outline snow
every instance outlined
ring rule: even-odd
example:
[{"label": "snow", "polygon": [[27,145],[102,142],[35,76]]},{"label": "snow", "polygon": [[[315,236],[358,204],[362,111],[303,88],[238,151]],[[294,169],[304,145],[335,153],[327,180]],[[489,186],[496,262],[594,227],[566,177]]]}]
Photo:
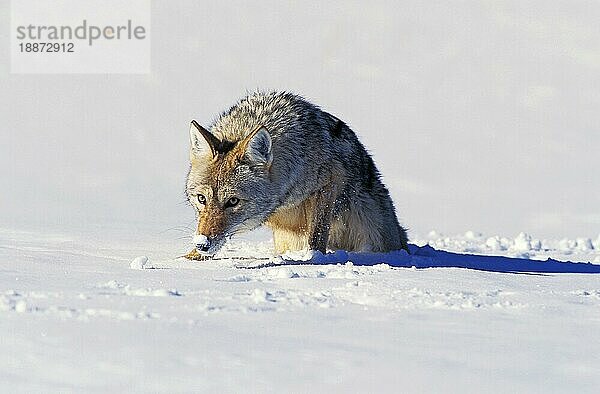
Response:
[{"label": "snow", "polygon": [[[149,392],[315,392],[366,391],[389,392],[596,392],[600,381],[600,319],[600,275],[570,273],[584,270],[600,274],[600,265],[582,264],[600,258],[600,247],[593,237],[576,237],[563,240],[539,239],[530,234],[486,235],[473,231],[460,235],[445,235],[436,231],[413,241],[410,255],[400,252],[386,254],[337,252],[325,254],[317,252],[290,253],[282,258],[272,256],[272,242],[262,236],[232,239],[212,261],[192,262],[180,258],[188,243],[150,230],[142,238],[138,233],[90,231],[74,234],[0,229],[0,379],[3,390],[17,392],[112,391]],[[131,265],[150,261],[152,269],[131,269]]]},{"label": "snow", "polygon": [[193,245],[203,246],[209,244],[208,238],[204,235],[200,234],[196,234],[193,238]]},{"label": "snow", "polygon": [[144,269],[146,266],[148,262],[148,257],[144,256],[138,256],[131,261],[130,266],[131,269]]}]

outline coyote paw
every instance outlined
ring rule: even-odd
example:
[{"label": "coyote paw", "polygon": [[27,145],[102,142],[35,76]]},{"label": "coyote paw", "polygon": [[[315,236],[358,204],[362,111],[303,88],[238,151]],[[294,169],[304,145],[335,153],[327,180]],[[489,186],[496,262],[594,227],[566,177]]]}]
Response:
[{"label": "coyote paw", "polygon": [[192,250],[187,254],[182,257],[184,257],[190,260],[200,261],[204,261],[212,259],[212,256],[200,254],[195,248]]}]

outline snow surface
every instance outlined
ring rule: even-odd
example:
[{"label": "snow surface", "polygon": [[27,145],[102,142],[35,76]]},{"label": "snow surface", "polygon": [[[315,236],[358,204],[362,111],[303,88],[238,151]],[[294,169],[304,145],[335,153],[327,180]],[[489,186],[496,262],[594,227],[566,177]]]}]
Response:
[{"label": "snow surface", "polygon": [[208,239],[205,235],[199,234],[195,234],[193,237],[192,245],[202,246],[206,245],[209,243]]},{"label": "snow surface", "polygon": [[133,269],[144,269],[147,265],[149,260],[148,257],[144,256],[139,256],[135,258],[134,258],[130,264],[130,268]]},{"label": "snow surface", "polygon": [[[600,237],[540,241],[525,233],[512,237],[488,236],[471,231],[459,236],[447,236],[433,231],[410,247],[412,253],[366,254],[339,252],[323,255],[316,252],[273,258],[271,241],[234,238],[212,262],[192,262],[176,257],[184,254],[190,239],[174,242],[171,235],[131,232],[63,234],[0,229],[0,379],[2,391],[21,392],[208,392],[596,392],[600,386],[600,274],[572,274],[581,269],[600,273],[599,264],[564,263],[547,259],[600,263]],[[144,270],[129,269],[140,264]]]}]

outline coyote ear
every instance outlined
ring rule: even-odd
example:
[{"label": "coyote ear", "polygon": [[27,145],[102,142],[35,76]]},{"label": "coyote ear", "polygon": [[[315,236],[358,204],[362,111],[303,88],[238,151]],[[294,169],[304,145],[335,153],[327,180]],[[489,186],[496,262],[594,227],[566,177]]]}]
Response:
[{"label": "coyote ear", "polygon": [[272,161],[272,143],[270,135],[266,128],[264,126],[260,126],[248,135],[241,143],[243,152],[246,159],[255,164],[269,166]]},{"label": "coyote ear", "polygon": [[219,146],[220,142],[214,135],[205,129],[201,126],[194,120],[192,120],[190,127],[191,154],[197,156],[204,155],[210,153],[214,157],[217,152],[217,146]]}]

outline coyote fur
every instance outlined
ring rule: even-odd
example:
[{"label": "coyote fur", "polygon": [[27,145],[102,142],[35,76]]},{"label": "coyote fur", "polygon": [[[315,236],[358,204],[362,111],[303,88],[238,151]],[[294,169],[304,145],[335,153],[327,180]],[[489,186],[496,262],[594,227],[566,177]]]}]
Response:
[{"label": "coyote fur", "polygon": [[322,251],[335,250],[383,252],[407,248],[406,230],[399,225],[391,198],[371,157],[352,130],[341,120],[294,94],[286,92],[260,92],[249,95],[221,115],[208,130],[193,120],[190,129],[190,166],[185,190],[189,201],[196,210],[198,219],[197,230],[194,239],[195,247],[186,257],[193,259],[202,259],[214,255],[229,237],[250,230],[265,224],[273,230],[275,248],[278,253],[306,249]]}]

